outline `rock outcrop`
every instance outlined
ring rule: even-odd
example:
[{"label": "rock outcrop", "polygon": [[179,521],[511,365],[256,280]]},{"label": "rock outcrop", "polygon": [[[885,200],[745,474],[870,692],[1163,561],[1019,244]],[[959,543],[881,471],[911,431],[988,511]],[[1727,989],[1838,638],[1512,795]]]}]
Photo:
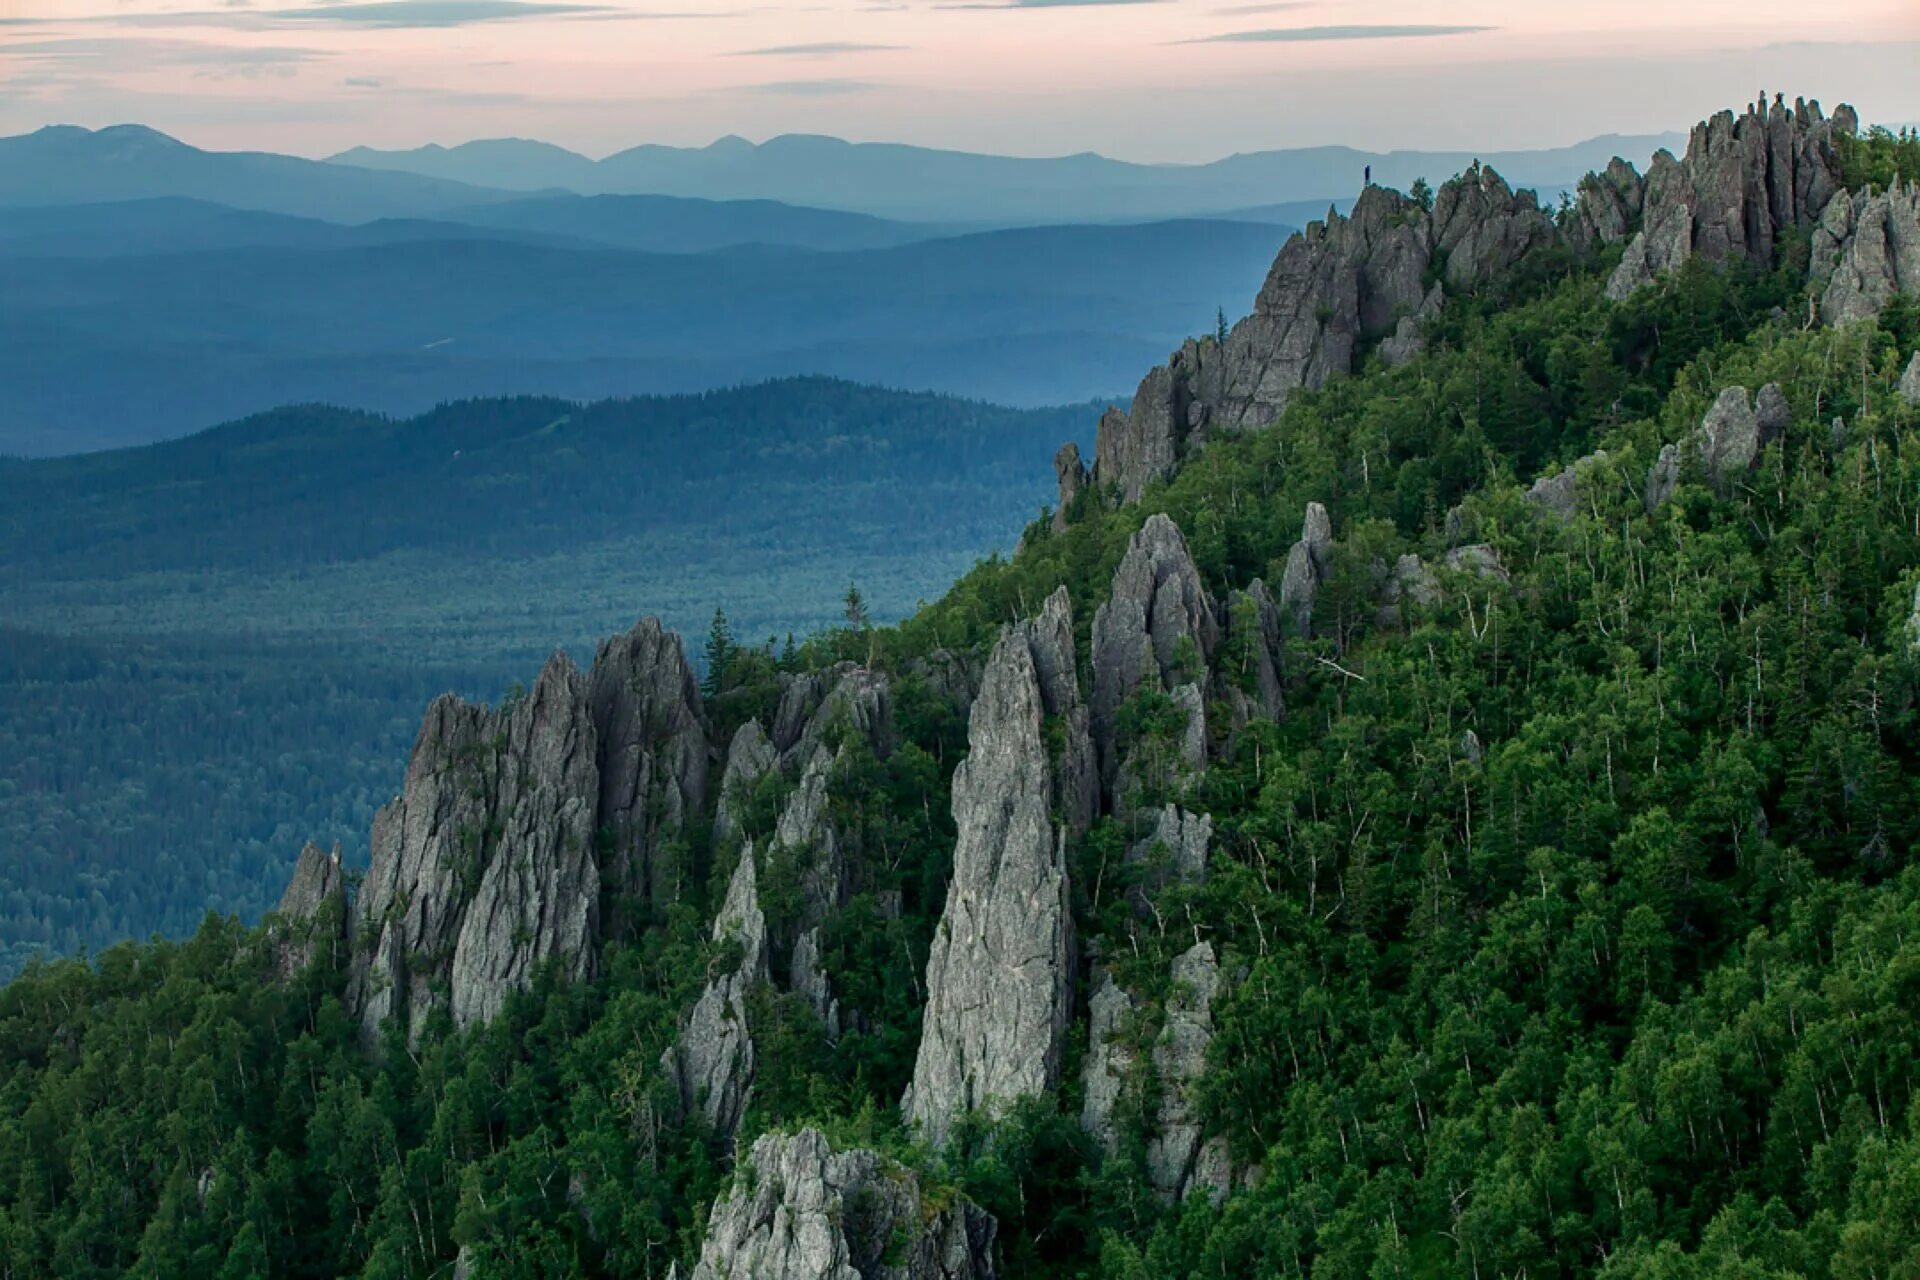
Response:
[{"label": "rock outcrop", "polygon": [[345,939],[345,877],[337,847],[329,854],[310,841],[303,847],[288,884],[276,908],[275,939],[279,970],[283,980],[300,971],[316,958],[330,955]]},{"label": "rock outcrop", "polygon": [[885,674],[845,661],[824,671],[794,675],[788,682],[777,711],[771,737],[783,766],[793,771],[804,767],[830,729],[840,728],[863,738],[876,756],[884,758],[892,752],[894,733],[890,684]]},{"label": "rock outcrop", "polygon": [[1920,183],[1897,184],[1886,191],[1839,192],[1827,206],[1814,235],[1810,273],[1815,284],[1822,286],[1820,306],[1822,318],[1833,324],[1877,316],[1890,300],[1901,294],[1920,294]]},{"label": "rock outcrop", "polygon": [[1130,847],[1128,860],[1149,870],[1149,890],[1171,882],[1195,884],[1205,880],[1212,839],[1212,819],[1209,815],[1192,813],[1173,804],[1162,806],[1151,833]]},{"label": "rock outcrop", "polygon": [[1681,440],[1664,446],[1647,478],[1644,504],[1650,513],[1671,499],[1681,477],[1683,465],[1689,457],[1695,459],[1708,480],[1721,490],[1755,467],[1766,444],[1779,437],[1791,420],[1790,409],[1778,385],[1769,383],[1753,398],[1744,387],[1733,386],[1723,390],[1698,427]]},{"label": "rock outcrop", "polygon": [[1070,441],[1061,446],[1053,459],[1058,485],[1058,502],[1052,518],[1052,527],[1057,531],[1067,526],[1069,508],[1090,482],[1091,476],[1083,460],[1077,443]]},{"label": "rock outcrop", "polygon": [[664,630],[657,619],[645,618],[627,633],[601,641],[586,683],[598,743],[598,828],[608,840],[601,872],[603,887],[615,904],[627,896],[665,902],[678,890],[666,881],[656,855],[661,840],[704,806],[708,782],[709,752],[698,683],[685,657],[679,635]]},{"label": "rock outcrop", "polygon": [[1541,476],[1523,495],[1523,500],[1544,514],[1563,523],[1571,520],[1580,512],[1580,495],[1583,478],[1593,468],[1604,464],[1608,454],[1603,450],[1583,458],[1561,471]]},{"label": "rock outcrop", "polygon": [[1898,385],[1898,394],[1904,403],[1911,406],[1920,406],[1920,350],[1916,350],[1905,370]]},{"label": "rock outcrop", "polygon": [[1420,327],[1442,309],[1447,292],[1476,289],[1555,236],[1553,223],[1529,191],[1514,192],[1492,169],[1477,165],[1442,186],[1430,210],[1390,189],[1369,185],[1346,217],[1334,212],[1289,239],[1279,252],[1253,308],[1225,337],[1190,340],[1141,382],[1128,410],[1111,409],[1100,419],[1092,483],[1129,501],[1137,501],[1149,483],[1169,477],[1188,453],[1215,435],[1266,426],[1277,419],[1294,393],[1351,373],[1365,342],[1383,338],[1382,355],[1390,364],[1404,362],[1420,349]]},{"label": "rock outcrop", "polygon": [[[1119,709],[1144,683],[1168,693],[1191,710],[1202,701],[1198,695],[1220,635],[1212,605],[1183,536],[1170,518],[1157,512],[1136,532],[1114,576],[1111,597],[1096,613],[1092,629],[1092,734],[1099,756],[1103,784],[1114,794],[1123,766],[1117,734]],[[1193,770],[1204,766],[1204,755],[1185,761]],[[1180,693],[1187,686],[1193,686],[1190,695]],[[1204,722],[1198,726],[1204,744]]]},{"label": "rock outcrop", "polygon": [[1313,501],[1307,506],[1300,538],[1291,548],[1283,573],[1277,609],[1289,635],[1303,639],[1311,636],[1313,615],[1320,586],[1331,566],[1332,532],[1329,515],[1322,504]]},{"label": "rock outcrop", "polygon": [[1036,623],[1008,627],[994,648],[969,722],[969,753],[952,778],[952,808],[958,835],[945,908],[930,949],[926,980],[927,1002],[914,1076],[902,1104],[904,1116],[935,1146],[945,1145],[962,1117],[1047,1091],[1056,1084],[1072,999],[1071,916],[1065,860],[1066,826],[1054,826],[1055,763],[1049,756],[1045,727],[1050,702],[1064,699],[1072,668],[1056,665],[1052,642],[1066,602],[1060,595]]},{"label": "rock outcrop", "polygon": [[715,941],[734,941],[739,947],[738,964],[710,978],[698,1001],[683,1022],[677,1039],[662,1058],[662,1069],[675,1084],[684,1113],[700,1112],[712,1132],[730,1140],[749,1102],[757,1060],[747,1014],[747,995],[755,984],[767,981],[769,964],[766,921],[758,899],[757,869],[753,845],[745,845],[712,929]]},{"label": "rock outcrop", "polygon": [[715,840],[724,843],[741,837],[742,813],[751,796],[763,779],[778,767],[778,754],[758,720],[750,720],[737,730],[729,746],[721,783],[714,825]]},{"label": "rock outcrop", "polygon": [[1646,183],[1632,165],[1616,156],[1602,172],[1589,174],[1580,182],[1571,220],[1565,232],[1569,244],[1579,255],[1588,255],[1603,247],[1628,239],[1641,219]]},{"label": "rock outcrop", "polygon": [[805,998],[819,1018],[829,1040],[838,1039],[841,1028],[838,1000],[834,996],[821,959],[821,934],[818,926],[801,932],[792,949],[790,986],[795,993]]},{"label": "rock outcrop", "polygon": [[1644,188],[1642,223],[1608,285],[1608,296],[1619,300],[1695,256],[1714,264],[1742,260],[1763,266],[1770,263],[1778,234],[1790,228],[1814,225],[1842,185],[1835,134],[1853,132],[1858,125],[1851,108],[1841,107],[1829,121],[1816,103],[1799,102],[1789,110],[1777,96],[1770,107],[1763,99],[1738,117],[1726,110],[1694,127],[1683,160],[1663,150],[1654,156]]},{"label": "rock outcrop", "polygon": [[[1177,1201],[1198,1190],[1218,1201],[1232,1188],[1232,1166],[1224,1137],[1205,1138],[1195,1097],[1214,1031],[1211,1008],[1220,986],[1219,968],[1210,945],[1202,941],[1173,960],[1163,1022],[1149,1053],[1157,1103],[1146,1124],[1146,1167],[1149,1180],[1164,1200]],[[1105,974],[1090,1003],[1089,1049],[1083,1069],[1082,1126],[1111,1157],[1120,1148],[1119,1104],[1127,1089],[1144,1089],[1143,1068],[1126,1042],[1131,1023],[1141,1013],[1135,999]]]},{"label": "rock outcrop", "polygon": [[404,792],[375,816],[371,865],[352,917],[355,957],[349,974],[348,999],[369,1040],[386,1017],[397,1014],[416,1037],[428,1013],[445,1002],[458,1026],[491,1019],[509,992],[526,985],[536,967],[554,960],[573,978],[591,975],[598,957],[600,882],[594,851],[597,740],[583,679],[562,654],[554,656],[524,699],[493,709],[443,696],[430,707],[409,763]]},{"label": "rock outcrop", "polygon": [[768,1134],[757,1140],[730,1193],[715,1202],[693,1280],[994,1280],[993,1245],[997,1228],[991,1216],[967,1201],[945,1196],[937,1203],[923,1194],[915,1174],[865,1148],[835,1153],[819,1130],[806,1129],[792,1135]]}]

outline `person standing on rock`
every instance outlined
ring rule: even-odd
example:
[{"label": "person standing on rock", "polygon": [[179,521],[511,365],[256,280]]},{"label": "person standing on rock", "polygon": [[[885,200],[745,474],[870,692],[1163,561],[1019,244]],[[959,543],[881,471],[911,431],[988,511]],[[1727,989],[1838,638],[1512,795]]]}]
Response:
[{"label": "person standing on rock", "polygon": [[1363,179],[1363,186],[1371,186],[1371,164],[1364,166]]}]

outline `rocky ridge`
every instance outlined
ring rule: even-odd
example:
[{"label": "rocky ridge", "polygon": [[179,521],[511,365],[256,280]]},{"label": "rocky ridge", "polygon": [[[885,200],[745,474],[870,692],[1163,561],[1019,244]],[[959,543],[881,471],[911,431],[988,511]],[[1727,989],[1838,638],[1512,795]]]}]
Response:
[{"label": "rocky ridge", "polygon": [[1920,187],[1850,193],[1843,189],[1839,142],[1859,129],[1855,112],[1844,105],[1828,118],[1816,102],[1763,98],[1738,114],[1726,110],[1694,127],[1684,157],[1658,152],[1644,177],[1621,158],[1582,180],[1572,205],[1557,219],[1541,209],[1531,191],[1515,191],[1491,169],[1476,165],[1442,185],[1429,206],[1394,191],[1368,186],[1345,217],[1333,211],[1283,244],[1251,313],[1225,335],[1188,341],[1143,379],[1127,409],[1111,408],[1100,419],[1093,467],[1082,467],[1077,447],[1055,458],[1060,491],[1055,524],[1084,487],[1129,503],[1175,472],[1186,457],[1219,434],[1263,427],[1277,419],[1294,393],[1352,373],[1370,344],[1390,367],[1418,353],[1425,328],[1453,298],[1484,288],[1536,253],[1556,246],[1588,258],[1610,245],[1625,245],[1606,291],[1622,299],[1688,261],[1769,263],[1781,235],[1796,228],[1813,233],[1811,273],[1821,292],[1820,313],[1831,323],[1875,314],[1895,293],[1920,291]]}]

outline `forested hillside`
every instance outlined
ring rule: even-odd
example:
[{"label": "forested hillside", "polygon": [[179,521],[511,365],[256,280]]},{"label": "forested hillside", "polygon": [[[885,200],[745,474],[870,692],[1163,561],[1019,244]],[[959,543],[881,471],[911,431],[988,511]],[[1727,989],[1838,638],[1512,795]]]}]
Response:
[{"label": "forested hillside", "polygon": [[1047,488],[1031,459],[1090,419],[1087,408],[1029,411],[805,379],[690,397],[578,404],[535,398],[455,403],[411,420],[313,406],[290,408],[149,448],[0,466],[0,974],[42,947],[63,955],[130,937],[189,932],[208,909],[255,920],[281,890],[285,859],[311,838],[363,862],[371,814],[397,789],[421,707],[447,689],[490,699],[516,683],[556,644],[587,651],[596,636],[629,622],[636,598],[680,627],[700,630],[723,603],[743,637],[803,635],[840,619],[848,583],[857,583],[877,617],[899,617],[987,550],[1010,545]]},{"label": "forested hillside", "polygon": [[645,621],[576,666],[558,657],[494,707],[441,699],[426,713],[401,797],[378,818],[365,882],[309,849],[266,927],[213,917],[195,936],[32,969],[0,992],[0,1253],[16,1276],[932,1277],[1904,1277],[1920,1257],[1920,307],[1903,244],[1920,244],[1920,146],[1777,102],[1701,125],[1685,158],[1596,178],[1557,216],[1478,169],[1434,193],[1379,192],[1283,248],[1253,316],[1184,348],[1102,421],[1091,473],[1061,450],[1062,510],[894,627],[873,626],[857,606],[790,652],[714,635],[685,649]]}]

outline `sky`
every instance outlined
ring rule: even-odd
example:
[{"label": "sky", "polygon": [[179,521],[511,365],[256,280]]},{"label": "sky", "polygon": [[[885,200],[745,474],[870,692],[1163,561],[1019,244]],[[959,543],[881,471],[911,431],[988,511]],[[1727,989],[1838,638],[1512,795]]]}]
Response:
[{"label": "sky", "polygon": [[728,133],[756,139],[798,131],[1031,156],[1088,151],[1143,161],[1204,161],[1237,151],[1336,143],[1366,148],[1506,149],[1564,144],[1600,134],[1681,130],[1714,109],[1746,103],[1760,90],[1855,103],[1867,121],[1920,122],[1920,0],[1612,0],[1604,4],[1546,0],[176,0],[0,0],[0,135],[56,124],[145,123],[200,146],[326,155],[356,144],[393,148],[506,136],[542,138],[596,156],[643,142],[702,145]]}]

